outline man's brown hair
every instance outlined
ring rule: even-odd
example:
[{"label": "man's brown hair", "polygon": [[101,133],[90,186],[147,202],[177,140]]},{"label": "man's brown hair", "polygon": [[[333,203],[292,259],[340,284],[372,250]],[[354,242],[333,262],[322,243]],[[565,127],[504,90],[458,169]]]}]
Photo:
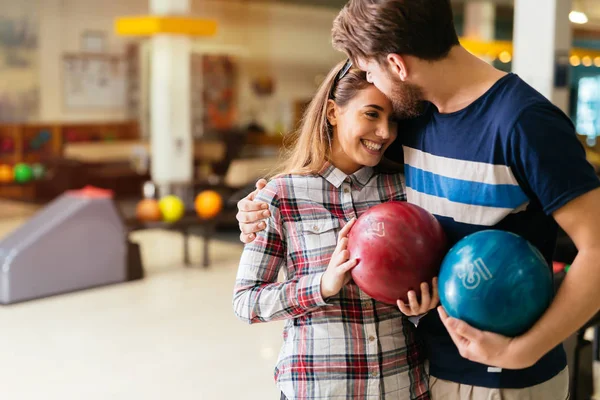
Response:
[{"label": "man's brown hair", "polygon": [[344,52],[355,62],[359,59],[374,59],[382,63],[388,54],[411,55],[425,60],[434,61],[445,58],[452,47],[460,43],[454,25],[452,8],[449,0],[350,0],[335,19],[332,31],[333,44],[336,49]]}]

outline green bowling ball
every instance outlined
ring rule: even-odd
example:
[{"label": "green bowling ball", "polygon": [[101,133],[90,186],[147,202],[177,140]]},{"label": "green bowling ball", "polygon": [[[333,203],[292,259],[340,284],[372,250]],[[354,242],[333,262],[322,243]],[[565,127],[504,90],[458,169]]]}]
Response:
[{"label": "green bowling ball", "polygon": [[29,182],[33,177],[33,173],[32,168],[27,164],[23,163],[19,163],[14,166],[14,178],[16,182],[23,183]]}]

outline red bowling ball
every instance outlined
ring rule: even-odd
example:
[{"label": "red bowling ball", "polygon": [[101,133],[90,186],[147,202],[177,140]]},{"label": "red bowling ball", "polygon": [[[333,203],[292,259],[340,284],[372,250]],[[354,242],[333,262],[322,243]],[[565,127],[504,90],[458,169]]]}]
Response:
[{"label": "red bowling ball", "polygon": [[417,206],[403,202],[392,201],[375,206],[360,216],[349,233],[347,249],[350,253],[350,257],[358,259],[358,265],[352,269],[351,275],[354,281],[366,294],[379,301],[389,304],[395,304],[398,299],[408,302],[407,293],[413,289],[420,299],[420,284],[425,281],[431,285],[432,279],[438,274],[441,263],[447,250],[447,242],[443,229],[435,217],[425,210]]}]

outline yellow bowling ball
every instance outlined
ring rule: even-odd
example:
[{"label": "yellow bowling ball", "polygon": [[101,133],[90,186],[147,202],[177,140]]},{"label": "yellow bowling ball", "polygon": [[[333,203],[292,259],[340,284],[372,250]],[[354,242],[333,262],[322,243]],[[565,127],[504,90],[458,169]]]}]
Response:
[{"label": "yellow bowling ball", "polygon": [[184,215],[185,211],[185,206],[182,200],[176,196],[172,195],[168,195],[160,199],[159,203],[159,207],[161,211],[164,221],[172,223],[177,221]]}]

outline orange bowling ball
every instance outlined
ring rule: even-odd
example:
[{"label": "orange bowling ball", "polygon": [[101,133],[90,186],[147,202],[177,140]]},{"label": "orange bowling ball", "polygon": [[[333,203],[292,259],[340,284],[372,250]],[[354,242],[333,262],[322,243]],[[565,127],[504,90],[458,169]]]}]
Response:
[{"label": "orange bowling ball", "polygon": [[221,196],[216,192],[211,190],[207,190],[198,194],[195,200],[195,209],[199,217],[204,219],[208,219],[213,218],[218,215],[221,210],[223,206],[223,202]]},{"label": "orange bowling ball", "polygon": [[162,220],[162,213],[159,206],[158,202],[156,200],[147,198],[142,200],[137,204],[136,211],[136,215],[137,219],[143,222],[160,221]]},{"label": "orange bowling ball", "polygon": [[10,165],[4,164],[0,166],[0,182],[12,182],[14,179],[14,173],[13,169]]}]

